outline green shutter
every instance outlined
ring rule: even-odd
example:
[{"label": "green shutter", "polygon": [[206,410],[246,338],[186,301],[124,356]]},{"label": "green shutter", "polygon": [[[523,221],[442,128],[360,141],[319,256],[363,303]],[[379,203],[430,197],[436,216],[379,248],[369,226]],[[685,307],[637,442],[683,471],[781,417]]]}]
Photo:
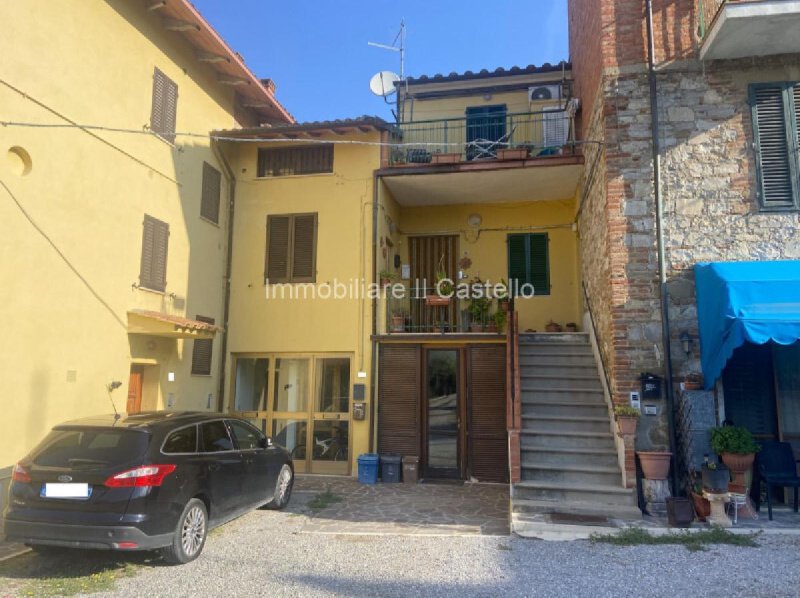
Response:
[{"label": "green shutter", "polygon": [[534,234],[528,235],[528,239],[529,245],[528,249],[530,269],[529,281],[533,285],[535,295],[550,295],[549,266],[548,246],[549,242],[548,236],[545,232],[544,234]]},{"label": "green shutter", "polygon": [[750,91],[760,199],[761,206],[766,209],[795,208],[798,193],[797,184],[797,152],[796,117],[791,85],[780,83],[752,85]]},{"label": "green shutter", "polygon": [[526,235],[522,234],[513,234],[508,236],[507,242],[508,246],[508,277],[511,290],[515,294],[520,287],[527,282]]}]

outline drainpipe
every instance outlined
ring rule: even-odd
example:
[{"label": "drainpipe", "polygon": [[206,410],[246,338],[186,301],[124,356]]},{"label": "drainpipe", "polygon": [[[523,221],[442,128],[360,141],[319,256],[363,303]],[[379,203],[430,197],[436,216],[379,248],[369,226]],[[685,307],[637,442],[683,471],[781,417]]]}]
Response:
[{"label": "drainpipe", "polygon": [[[377,366],[377,343],[375,339],[377,332],[377,317],[378,299],[373,295],[372,300],[371,330],[371,345],[370,390],[369,442],[368,446],[370,452],[376,452],[375,441],[375,435],[377,420],[375,412],[377,408],[377,382],[376,378]],[[377,173],[373,173],[372,229],[372,273],[370,277],[374,276],[377,267],[378,219],[378,187],[380,180]]]},{"label": "drainpipe", "polygon": [[656,223],[658,254],[659,280],[661,295],[661,312],[663,344],[665,355],[665,377],[666,397],[670,450],[672,454],[671,462],[671,492],[675,497],[678,486],[677,462],[675,433],[673,384],[669,313],[669,300],[667,284],[663,215],[663,206],[661,192],[661,180],[658,93],[655,65],[655,43],[654,38],[652,0],[646,0],[646,19],[648,42],[648,74],[651,120],[652,150],[654,181],[654,197],[656,205]]},{"label": "drainpipe", "polygon": [[211,144],[212,149],[219,162],[223,167],[228,186],[227,239],[225,261],[223,319],[222,325],[223,329],[221,336],[218,397],[217,402],[217,411],[224,412],[225,382],[225,375],[227,359],[227,349],[230,303],[230,284],[232,264],[233,227],[234,217],[235,179],[233,171],[219,146],[217,141],[212,139]]}]

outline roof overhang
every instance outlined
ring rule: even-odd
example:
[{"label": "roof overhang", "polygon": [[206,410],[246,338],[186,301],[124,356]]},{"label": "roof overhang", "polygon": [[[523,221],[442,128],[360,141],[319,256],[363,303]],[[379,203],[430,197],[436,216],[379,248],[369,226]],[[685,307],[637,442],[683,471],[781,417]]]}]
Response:
[{"label": "roof overhang", "polygon": [[328,135],[343,135],[387,131],[393,128],[391,124],[377,117],[363,117],[365,118],[303,123],[289,125],[269,126],[213,131],[212,135],[219,137],[242,139],[303,139],[318,138]]},{"label": "roof overhang", "polygon": [[701,60],[730,59],[800,52],[800,0],[751,0],[753,1],[724,2],[707,31],[700,50]]},{"label": "roof overhang", "polygon": [[575,197],[583,170],[583,156],[571,156],[528,160],[485,163],[471,163],[439,166],[427,165],[415,168],[403,167],[385,168],[378,173],[400,206],[421,206],[496,203],[526,201],[571,200]]},{"label": "roof overhang", "polygon": [[184,37],[195,50],[197,60],[208,64],[217,74],[217,81],[222,85],[230,86],[235,89],[244,107],[253,109],[268,120],[279,122],[294,123],[295,119],[278,101],[274,95],[274,85],[270,80],[260,81],[245,64],[241,56],[228,46],[223,39],[192,5],[188,0],[147,0],[147,10],[161,18],[163,27]]},{"label": "roof overhang", "polygon": [[128,312],[128,333],[173,338],[196,339],[213,339],[216,333],[222,331],[221,327],[209,323],[154,311],[142,310],[135,309]]}]

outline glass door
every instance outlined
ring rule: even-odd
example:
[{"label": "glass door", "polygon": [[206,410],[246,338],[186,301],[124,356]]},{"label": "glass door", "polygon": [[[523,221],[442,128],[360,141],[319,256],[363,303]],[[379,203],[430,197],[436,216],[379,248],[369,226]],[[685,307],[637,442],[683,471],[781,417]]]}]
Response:
[{"label": "glass door", "polygon": [[458,381],[458,349],[432,349],[425,352],[425,388],[426,392],[425,403],[426,431],[425,445],[426,451],[426,475],[433,477],[443,477],[460,478],[462,471],[460,449],[461,423]]},{"label": "glass door", "polygon": [[315,358],[314,365],[315,388],[312,421],[311,473],[317,473],[345,475],[349,473],[349,441],[350,435],[349,408],[351,383],[350,374],[350,359],[346,357]]},{"label": "glass door", "polygon": [[308,434],[310,401],[309,400],[309,386],[310,360],[306,358],[279,358],[274,359],[273,387],[272,422],[272,436],[275,442],[288,450],[293,460],[295,471],[302,473],[308,471],[308,456],[311,452],[310,439]]}]

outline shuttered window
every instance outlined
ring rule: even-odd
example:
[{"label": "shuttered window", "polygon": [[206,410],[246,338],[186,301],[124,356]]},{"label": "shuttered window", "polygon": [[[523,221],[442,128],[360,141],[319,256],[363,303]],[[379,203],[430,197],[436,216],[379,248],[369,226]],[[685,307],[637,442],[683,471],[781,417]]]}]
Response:
[{"label": "shuttered window", "polygon": [[292,283],[315,282],[316,273],[317,213],[308,214],[270,215],[267,219],[267,235],[265,277],[268,283]]},{"label": "shuttered window", "polygon": [[281,148],[259,148],[258,153],[258,161],[257,176],[263,177],[316,174],[333,172],[333,145],[317,145],[316,146]]},{"label": "shuttered window", "polygon": [[504,345],[488,345],[469,347],[468,391],[469,395],[469,447],[470,463],[469,467],[471,475],[480,481],[491,482],[508,482],[508,441],[506,425],[506,351]]},{"label": "shuttered window", "polygon": [[145,214],[143,224],[142,249],[140,267],[140,286],[150,289],[163,292],[166,287],[166,273],[169,233],[169,224]]},{"label": "shuttered window", "polygon": [[150,130],[171,143],[175,142],[176,120],[176,112],[178,92],[177,84],[170,79],[159,69],[154,68]]},{"label": "shuttered window", "polygon": [[800,83],[770,83],[751,85],[750,92],[757,164],[760,206],[765,210],[775,210],[796,209],[800,204]]},{"label": "shuttered window", "polygon": [[508,277],[512,292],[518,295],[530,295],[530,288],[523,289],[523,285],[532,285],[534,295],[550,295],[549,260],[549,238],[547,233],[534,233],[530,234],[509,234],[507,239],[508,249]]},{"label": "shuttered window", "polygon": [[221,173],[216,168],[205,162],[203,163],[202,184],[200,216],[216,224],[219,224],[219,213],[221,186]]},{"label": "shuttered window", "polygon": [[[213,339],[198,339],[193,341],[192,365],[191,372],[194,375],[210,375],[211,371]],[[213,318],[197,315],[195,320],[211,324],[216,323]]]}]

